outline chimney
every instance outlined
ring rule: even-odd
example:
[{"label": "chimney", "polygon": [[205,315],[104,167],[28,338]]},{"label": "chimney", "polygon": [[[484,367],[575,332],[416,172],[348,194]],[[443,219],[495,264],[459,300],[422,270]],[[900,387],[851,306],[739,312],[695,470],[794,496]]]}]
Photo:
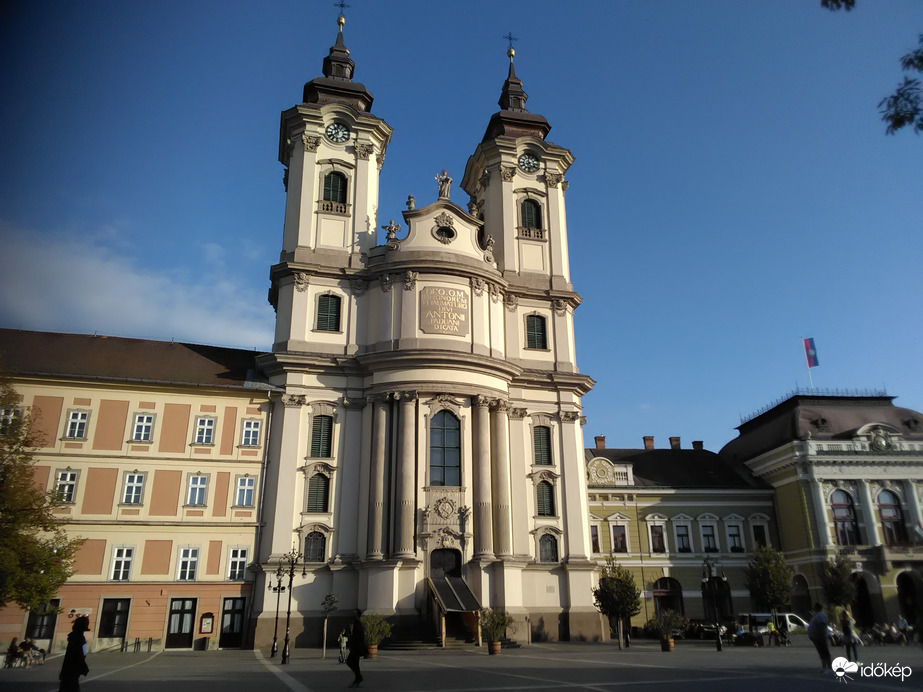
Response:
[{"label": "chimney", "polygon": [[595,443],[595,448],[598,450],[602,450],[606,448],[606,439],[604,435],[599,435],[594,437]]},{"label": "chimney", "polygon": [[654,450],[654,436],[643,436],[644,448],[646,450]]},{"label": "chimney", "polygon": [[670,444],[670,448],[676,450],[681,448],[681,438],[677,436],[669,438]]},{"label": "chimney", "polygon": [[699,440],[700,441],[694,441],[692,442],[692,446],[694,450],[702,451],[704,449],[704,445],[703,441]]}]

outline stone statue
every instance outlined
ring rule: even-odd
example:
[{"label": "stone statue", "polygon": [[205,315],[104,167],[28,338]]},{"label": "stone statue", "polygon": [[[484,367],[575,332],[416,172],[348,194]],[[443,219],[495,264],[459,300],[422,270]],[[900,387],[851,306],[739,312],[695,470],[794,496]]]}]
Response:
[{"label": "stone statue", "polygon": [[438,185],[438,197],[441,199],[449,199],[450,195],[450,187],[452,179],[448,174],[447,170],[443,169],[440,174],[435,177]]},{"label": "stone statue", "polygon": [[408,210],[413,211],[415,208],[415,200],[413,194],[409,195],[408,196],[406,204]]}]

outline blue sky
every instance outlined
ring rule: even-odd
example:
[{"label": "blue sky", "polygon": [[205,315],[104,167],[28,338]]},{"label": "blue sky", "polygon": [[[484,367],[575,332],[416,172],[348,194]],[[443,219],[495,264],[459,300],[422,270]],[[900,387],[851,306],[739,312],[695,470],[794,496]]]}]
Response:
[{"label": "blue sky", "polygon": [[[587,444],[603,433],[611,447],[640,447],[642,435],[654,435],[659,448],[672,434],[716,450],[735,436],[739,418],[808,383],[800,337],[815,337],[821,365],[812,371],[817,388],[886,388],[901,405],[923,411],[921,271],[923,248],[923,139],[908,132],[886,137],[876,104],[901,81],[899,61],[923,32],[923,1],[860,0],[853,13],[827,13],[817,0],[721,0],[434,2],[350,0],[345,36],[361,80],[375,96],[373,111],[395,129],[381,177],[380,221],[398,217],[408,194],[427,204],[437,194],[432,176],[444,167],[459,181],[468,157],[482,137],[507,71],[505,33],[517,35],[516,69],[530,97],[528,107],[553,125],[549,138],[575,153],[567,198],[573,284],[584,301],[576,313],[578,365],[599,384],[584,400]],[[269,349],[274,313],[266,301],[269,269],[281,247],[284,192],[278,154],[279,113],[300,101],[303,83],[318,75],[336,30],[333,1],[8,2],[0,19],[0,224],[0,326],[177,340]]]}]

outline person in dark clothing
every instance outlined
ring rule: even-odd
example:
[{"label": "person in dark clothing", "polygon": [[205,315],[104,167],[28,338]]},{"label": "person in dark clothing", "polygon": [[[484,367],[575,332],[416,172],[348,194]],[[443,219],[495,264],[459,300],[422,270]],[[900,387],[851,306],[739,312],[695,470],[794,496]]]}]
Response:
[{"label": "person in dark clothing", "polygon": [[815,610],[816,612],[809,624],[807,632],[809,638],[812,642],[817,650],[819,655],[823,672],[831,670],[831,657],[828,644],[828,621],[826,616],[820,603],[815,603]]},{"label": "person in dark clothing", "polygon": [[90,630],[88,617],[80,616],[74,622],[71,633],[67,636],[67,646],[59,678],[60,682],[59,692],[79,692],[79,677],[87,675],[89,671],[86,661],[86,639],[83,633]]},{"label": "person in dark clothing", "polygon": [[350,687],[358,687],[363,680],[360,670],[360,658],[367,656],[368,651],[366,643],[364,627],[360,619],[361,611],[357,610],[355,616],[352,626],[349,638],[349,654],[346,661],[348,666],[354,673],[354,680]]}]

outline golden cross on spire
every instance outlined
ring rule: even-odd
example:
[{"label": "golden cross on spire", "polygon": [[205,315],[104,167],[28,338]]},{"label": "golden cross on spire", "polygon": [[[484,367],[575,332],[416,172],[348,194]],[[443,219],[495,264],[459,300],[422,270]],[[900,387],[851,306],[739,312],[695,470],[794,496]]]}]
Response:
[{"label": "golden cross on spire", "polygon": [[338,0],[338,2],[333,3],[335,7],[339,7],[339,16],[342,17],[344,16],[344,9],[351,6],[344,1],[346,0]]},{"label": "golden cross on spire", "polygon": [[509,41],[509,47],[507,53],[508,57],[510,58],[511,62],[515,54],[515,51],[513,47],[513,42],[518,40],[518,37],[513,36],[512,32],[508,32],[508,34],[502,37]]}]

